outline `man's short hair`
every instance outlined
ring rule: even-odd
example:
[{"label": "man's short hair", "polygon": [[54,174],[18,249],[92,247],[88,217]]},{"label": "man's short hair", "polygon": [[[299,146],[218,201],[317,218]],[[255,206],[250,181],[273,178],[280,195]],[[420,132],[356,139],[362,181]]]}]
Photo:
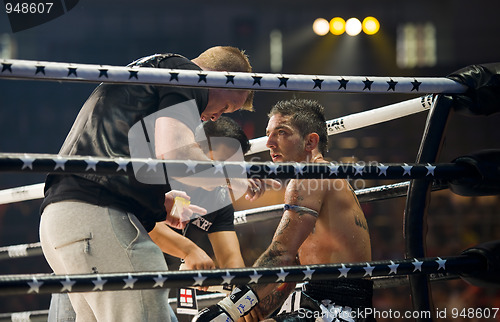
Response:
[{"label": "man's short hair", "polygon": [[284,116],[291,116],[291,122],[292,126],[296,127],[302,137],[314,132],[319,135],[318,149],[323,154],[327,153],[328,145],[328,140],[327,129],[323,106],[314,100],[302,99],[291,99],[293,100],[278,101],[271,109],[268,115],[269,118],[278,113]]},{"label": "man's short hair", "polygon": [[[226,116],[222,116],[215,121],[206,121],[201,124],[195,131],[195,140],[198,142],[205,153],[209,150],[208,142],[204,138],[203,133],[209,141],[211,137],[226,137],[236,139],[239,143],[242,149],[243,154],[246,154],[250,149],[251,145],[248,138],[243,130],[239,124],[231,118]],[[234,146],[235,150],[237,150],[238,146]],[[216,148],[212,146],[212,150]]]},{"label": "man's short hair", "polygon": [[[196,58],[203,62],[204,67],[208,68],[209,70],[216,71],[243,72],[252,72],[252,67],[248,57],[243,50],[241,50],[235,47],[227,46],[215,46],[207,49]],[[248,90],[249,94],[242,108],[244,110],[253,111],[253,103],[254,91]]]}]

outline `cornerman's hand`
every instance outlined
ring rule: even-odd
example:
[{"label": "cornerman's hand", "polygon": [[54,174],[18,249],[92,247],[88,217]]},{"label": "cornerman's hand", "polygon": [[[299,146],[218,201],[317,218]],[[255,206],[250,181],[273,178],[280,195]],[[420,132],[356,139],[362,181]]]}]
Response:
[{"label": "cornerman's hand", "polygon": [[183,229],[189,221],[193,216],[193,214],[197,214],[202,216],[206,214],[207,210],[201,207],[191,204],[188,202],[179,202],[179,197],[189,202],[190,198],[184,191],[172,190],[165,194],[165,201],[164,205],[167,212],[166,223],[170,226],[177,229]]}]

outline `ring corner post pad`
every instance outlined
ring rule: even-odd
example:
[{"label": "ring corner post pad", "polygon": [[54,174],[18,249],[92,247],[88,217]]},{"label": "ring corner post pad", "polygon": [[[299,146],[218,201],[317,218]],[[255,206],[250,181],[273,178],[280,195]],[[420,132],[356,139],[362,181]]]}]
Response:
[{"label": "ring corner post pad", "polygon": [[[414,258],[425,257],[425,236],[424,234],[426,223],[427,206],[430,198],[431,181],[423,179],[410,180],[404,214],[404,224],[405,254],[406,258]],[[417,157],[415,163],[435,162],[441,148],[447,123],[451,109],[452,101],[450,96],[438,95],[429,111]],[[428,277],[423,275],[409,275],[412,304],[415,311],[427,311],[434,312],[430,287]],[[421,318],[416,321],[430,321],[433,319],[427,319]]]},{"label": "ring corner post pad", "polygon": [[465,250],[461,254],[474,258],[478,258],[484,261],[486,270],[478,270],[460,274],[460,277],[468,283],[475,286],[483,288],[500,288],[500,240],[494,240],[496,241],[485,242]]}]

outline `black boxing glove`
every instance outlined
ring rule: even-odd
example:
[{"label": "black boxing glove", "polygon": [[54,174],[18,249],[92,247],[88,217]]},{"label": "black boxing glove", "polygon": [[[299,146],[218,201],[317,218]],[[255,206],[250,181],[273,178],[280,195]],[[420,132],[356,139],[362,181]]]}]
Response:
[{"label": "black boxing glove", "polygon": [[500,111],[500,63],[485,64],[471,65],[454,72],[446,77],[469,87],[465,93],[452,95],[455,109],[460,112],[465,112],[465,114],[480,115],[489,115]]},{"label": "black boxing glove", "polygon": [[210,321],[223,322],[233,322],[233,320],[227,312],[222,309],[217,305],[212,305],[201,310],[192,320],[192,322],[206,322]]},{"label": "black boxing glove", "polygon": [[252,308],[258,303],[258,298],[251,288],[245,285],[235,287],[229,296],[218,302],[217,305],[214,305],[202,310],[194,317],[192,321],[225,321],[229,322],[236,321],[241,317],[249,313]]}]

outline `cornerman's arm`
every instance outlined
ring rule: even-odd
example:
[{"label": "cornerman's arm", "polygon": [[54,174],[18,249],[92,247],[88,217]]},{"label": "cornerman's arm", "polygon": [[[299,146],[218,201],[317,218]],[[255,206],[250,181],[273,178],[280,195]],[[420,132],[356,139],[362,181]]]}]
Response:
[{"label": "cornerman's arm", "polygon": [[173,230],[164,222],[157,222],[155,227],[149,234],[151,238],[160,248],[163,252],[179,258],[184,259],[186,269],[211,269],[215,268],[215,265],[210,257],[199,247],[190,240]]},{"label": "cornerman's arm", "polygon": [[209,233],[208,236],[218,263],[219,268],[232,268],[245,267],[245,264],[241,254],[240,245],[235,231],[218,231],[220,232]]}]

